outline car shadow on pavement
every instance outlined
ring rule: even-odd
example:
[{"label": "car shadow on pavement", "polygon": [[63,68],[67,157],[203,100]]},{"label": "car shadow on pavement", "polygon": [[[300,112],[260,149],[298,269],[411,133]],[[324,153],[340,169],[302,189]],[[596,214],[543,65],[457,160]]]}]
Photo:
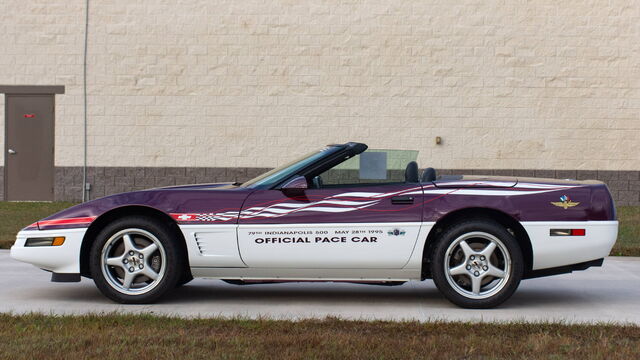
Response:
[{"label": "car shadow on pavement", "polygon": [[[161,301],[166,304],[177,304],[200,303],[210,301],[245,303],[251,304],[259,299],[262,304],[281,304],[285,302],[295,302],[302,306],[305,302],[311,305],[319,303],[328,304],[335,303],[359,305],[363,303],[394,304],[406,306],[417,306],[432,305],[438,307],[456,308],[456,306],[447,301],[432,283],[418,283],[414,284],[410,283],[400,286],[382,286],[333,283],[320,283],[312,285],[301,283],[259,285],[229,285],[217,281],[210,284],[197,284],[187,285],[171,293]],[[512,298],[497,308],[501,309],[535,307],[555,305],[564,305],[568,306],[592,302],[591,298],[581,294],[575,294],[553,289],[523,289],[516,292]]]},{"label": "car shadow on pavement", "polygon": [[[384,286],[338,283],[296,283],[274,284],[234,285],[215,280],[199,280],[175,290],[158,301],[158,305],[185,306],[202,306],[220,304],[227,305],[231,304],[251,306],[280,306],[294,303],[298,306],[310,306],[340,304],[341,306],[383,305],[410,307],[428,307],[453,309],[457,307],[446,300],[431,282],[410,282],[401,286]],[[67,302],[75,306],[82,304],[111,305],[129,307],[111,301],[102,295],[90,280],[83,279],[82,284],[48,284],[42,287],[31,288],[27,299],[20,296],[18,300],[25,303],[36,301],[41,302],[56,301]],[[502,310],[536,308],[554,306],[570,307],[594,302],[594,293],[574,293],[565,289],[545,289],[525,288],[517,290],[512,298],[497,308]]]},{"label": "car shadow on pavement", "polygon": [[90,280],[83,280],[83,286],[76,283],[64,284],[47,284],[46,286],[38,287],[33,287],[29,289],[24,298],[21,296],[21,301],[29,302],[30,301],[63,301],[73,303],[110,303],[111,301],[102,295],[102,294],[93,284]]},{"label": "car shadow on pavement", "polygon": [[577,293],[570,290],[562,289],[520,289],[506,302],[499,308],[535,308],[549,306],[556,306],[560,305],[569,307],[578,305],[582,306],[589,303],[593,303],[597,295],[592,293],[586,294],[582,292]]},{"label": "car shadow on pavement", "polygon": [[189,302],[201,302],[214,300],[223,301],[246,301],[251,302],[257,299],[266,302],[276,302],[281,303],[285,301],[308,302],[333,302],[337,301],[344,302],[380,301],[399,302],[422,302],[426,298],[436,299],[441,297],[436,289],[416,289],[408,285],[398,286],[383,286],[330,283],[311,284],[307,283],[232,285],[216,281],[209,284],[190,284],[178,289],[164,298],[163,303],[176,302],[182,303]]}]

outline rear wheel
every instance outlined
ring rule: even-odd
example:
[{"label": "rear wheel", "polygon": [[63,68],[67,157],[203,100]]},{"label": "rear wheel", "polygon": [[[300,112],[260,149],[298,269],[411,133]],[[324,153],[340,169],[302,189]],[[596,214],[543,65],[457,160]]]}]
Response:
[{"label": "rear wheel", "polygon": [[175,235],[169,226],[155,219],[146,217],[127,217],[115,221],[106,226],[99,234],[92,245],[90,256],[90,268],[92,276],[96,285],[104,295],[115,301],[123,303],[148,303],[153,302],[178,285],[183,276],[184,260],[175,239]]},{"label": "rear wheel", "polygon": [[452,302],[460,306],[468,308],[489,308],[497,306],[508,299],[516,290],[522,277],[524,267],[522,254],[518,242],[501,224],[488,220],[475,220],[454,225],[443,233],[435,247],[432,255],[431,268],[434,282],[443,295]]},{"label": "rear wheel", "polygon": [[194,279],[190,272],[185,271],[183,274],[183,275],[179,281],[177,282],[176,287],[181,287],[187,284]]}]

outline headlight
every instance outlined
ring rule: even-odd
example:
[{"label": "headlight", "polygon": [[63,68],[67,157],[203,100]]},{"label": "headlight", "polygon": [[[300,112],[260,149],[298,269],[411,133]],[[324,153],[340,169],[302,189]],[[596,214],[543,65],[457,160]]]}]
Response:
[{"label": "headlight", "polygon": [[25,243],[25,247],[48,246],[59,246],[63,244],[65,240],[65,237],[40,237],[36,238],[27,238],[26,242]]}]

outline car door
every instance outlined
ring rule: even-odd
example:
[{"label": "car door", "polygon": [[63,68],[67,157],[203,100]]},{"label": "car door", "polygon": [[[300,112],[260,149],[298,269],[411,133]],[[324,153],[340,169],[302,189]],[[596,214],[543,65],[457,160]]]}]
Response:
[{"label": "car door", "polygon": [[422,188],[418,182],[379,181],[373,184],[362,184],[342,178],[345,172],[334,172],[332,176],[330,172],[323,175],[339,179],[330,184],[301,190],[293,194],[277,189],[257,190],[251,193],[243,205],[238,224],[238,244],[243,261],[250,267],[265,268],[340,269],[400,269],[407,263],[413,251],[420,229],[422,217]]}]

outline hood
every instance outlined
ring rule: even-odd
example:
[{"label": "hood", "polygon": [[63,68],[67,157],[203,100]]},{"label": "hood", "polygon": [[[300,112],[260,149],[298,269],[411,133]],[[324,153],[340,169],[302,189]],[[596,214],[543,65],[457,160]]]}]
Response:
[{"label": "hood", "polygon": [[434,185],[439,188],[463,188],[467,187],[480,188],[506,188],[513,187],[520,183],[551,185],[584,185],[601,184],[602,182],[591,180],[554,179],[544,178],[522,177],[494,176],[472,175],[444,175],[434,181]]},{"label": "hood", "polygon": [[221,209],[240,208],[244,199],[252,190],[237,186],[230,183],[217,183],[213,184],[198,184],[141,190],[110,195],[79,204],[40,220],[29,227],[36,227],[41,230],[50,229],[87,227],[97,218],[106,212],[127,206],[143,207],[166,214],[192,212],[205,213],[213,211],[221,211]]}]

